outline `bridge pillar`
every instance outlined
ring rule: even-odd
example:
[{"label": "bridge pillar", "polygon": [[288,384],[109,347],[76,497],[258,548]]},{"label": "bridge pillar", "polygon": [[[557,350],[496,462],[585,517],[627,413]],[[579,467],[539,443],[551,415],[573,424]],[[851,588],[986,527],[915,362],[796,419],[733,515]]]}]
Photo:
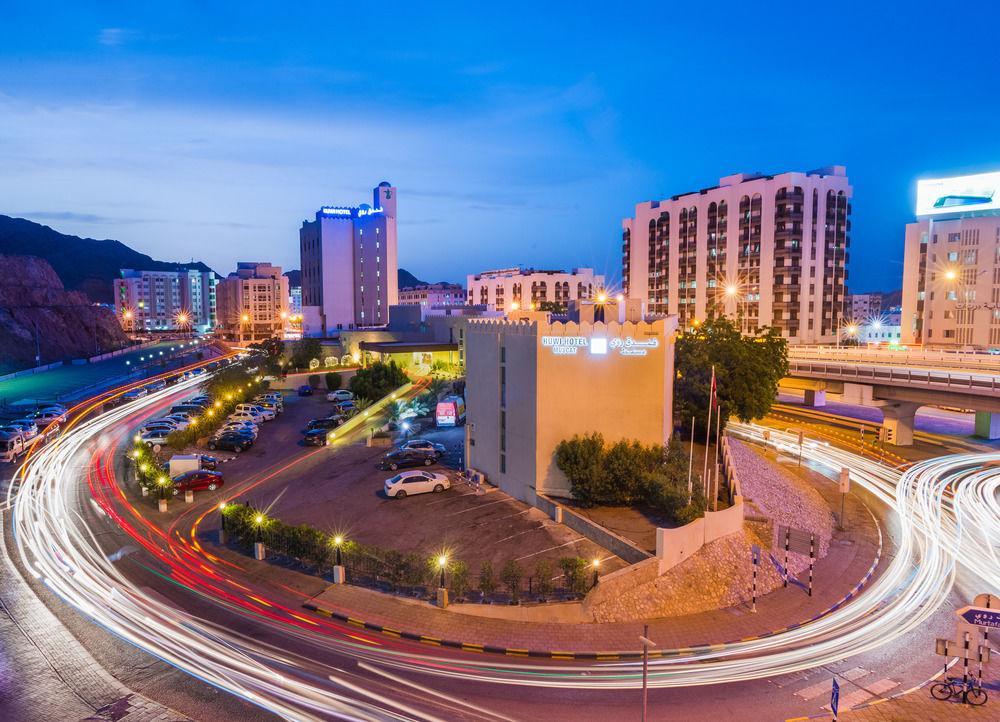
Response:
[{"label": "bridge pillar", "polygon": [[1000,413],[990,412],[981,412],[977,411],[975,414],[975,436],[989,440],[995,440],[1000,438]]},{"label": "bridge pillar", "polygon": [[804,405],[814,407],[822,407],[826,405],[826,390],[818,390],[806,389],[804,392]]},{"label": "bridge pillar", "polygon": [[914,416],[920,404],[905,402],[890,402],[881,407],[883,414],[883,427],[885,431],[885,440],[889,443],[898,446],[913,446]]},{"label": "bridge pillar", "polygon": [[841,402],[855,405],[872,406],[876,405],[874,397],[874,391],[873,387],[869,385],[849,383],[844,382],[843,387]]}]

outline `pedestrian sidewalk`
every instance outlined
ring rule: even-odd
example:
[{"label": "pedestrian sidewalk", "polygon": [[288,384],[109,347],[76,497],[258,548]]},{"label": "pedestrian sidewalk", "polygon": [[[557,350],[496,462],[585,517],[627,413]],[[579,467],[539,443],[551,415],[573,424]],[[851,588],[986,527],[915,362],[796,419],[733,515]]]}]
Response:
[{"label": "pedestrian sidewalk", "polygon": [[9,535],[4,528],[4,517],[0,514],[0,720],[113,720],[117,722],[190,722],[188,718],[145,697],[131,692],[101,667],[53,613],[41,602],[21,575],[7,551]]},{"label": "pedestrian sidewalk", "polygon": [[[853,710],[841,710],[837,719],[847,722],[943,722],[968,721],[975,722],[1000,719],[1000,699],[992,699],[982,706],[963,705],[958,700],[942,701],[934,699],[929,692],[929,687],[925,686],[901,697],[878,702]],[[798,720],[832,720],[831,714],[794,719]]]}]

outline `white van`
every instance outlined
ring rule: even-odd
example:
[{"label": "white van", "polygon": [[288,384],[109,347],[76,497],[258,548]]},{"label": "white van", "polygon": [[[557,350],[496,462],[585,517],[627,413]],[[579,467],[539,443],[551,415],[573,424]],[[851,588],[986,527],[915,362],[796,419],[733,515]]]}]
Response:
[{"label": "white van", "polygon": [[23,435],[19,433],[13,433],[9,434],[0,434],[0,462],[10,463],[15,461],[26,449]]}]

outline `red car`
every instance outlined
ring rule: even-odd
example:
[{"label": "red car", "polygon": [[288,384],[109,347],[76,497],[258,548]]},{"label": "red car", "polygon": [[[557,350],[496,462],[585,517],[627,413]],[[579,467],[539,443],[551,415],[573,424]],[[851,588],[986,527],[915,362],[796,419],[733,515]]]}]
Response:
[{"label": "red car", "polygon": [[173,481],[175,494],[182,492],[206,490],[213,491],[224,485],[223,476],[221,472],[205,470],[203,469],[190,471],[180,475]]}]

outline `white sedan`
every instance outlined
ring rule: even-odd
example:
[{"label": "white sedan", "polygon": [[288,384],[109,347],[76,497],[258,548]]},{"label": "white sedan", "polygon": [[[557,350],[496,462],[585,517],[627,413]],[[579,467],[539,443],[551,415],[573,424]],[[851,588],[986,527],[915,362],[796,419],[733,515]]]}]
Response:
[{"label": "white sedan", "polygon": [[384,489],[387,496],[391,498],[403,498],[409,495],[432,492],[439,493],[450,488],[450,481],[446,475],[440,473],[418,470],[413,470],[400,473],[384,481]]},{"label": "white sedan", "polygon": [[328,401],[335,402],[354,400],[354,396],[351,391],[342,389],[327,393],[326,397]]}]

